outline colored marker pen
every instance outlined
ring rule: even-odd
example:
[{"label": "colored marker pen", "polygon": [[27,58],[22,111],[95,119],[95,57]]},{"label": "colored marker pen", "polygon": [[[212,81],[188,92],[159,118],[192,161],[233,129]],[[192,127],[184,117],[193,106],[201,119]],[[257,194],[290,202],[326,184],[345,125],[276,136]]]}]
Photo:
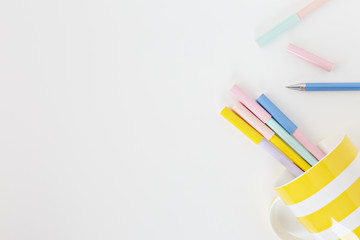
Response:
[{"label": "colored marker pen", "polygon": [[315,0],[304,8],[289,17],[273,28],[258,38],[256,41],[260,47],[264,46],[265,45],[274,39],[281,34],[285,32],[293,27],[299,23],[309,14],[321,6],[329,0]]},{"label": "colored marker pen", "polygon": [[312,166],[313,166],[318,162],[316,158],[309,152],[292,136],[279,124],[273,119],[271,115],[258,104],[255,100],[250,97],[238,86],[234,85],[231,90],[235,97],[245,106],[256,116],[264,123],[268,126],[286,143],[296,152],[307,162]]},{"label": "colored marker pen", "polygon": [[236,113],[263,136],[274,145],[282,152],[293,162],[300,168],[305,171],[309,169],[311,166],[295,152],[286,144],[267,126],[263,123],[252,113],[244,106],[238,101],[233,107],[233,111]]},{"label": "colored marker pen", "polygon": [[[237,128],[251,140],[270,154],[282,164],[292,175],[296,177],[301,175],[304,172],[297,166],[287,157],[272,144],[267,140],[258,132],[247,123],[234,112],[226,107],[222,110],[221,115]],[[310,166],[306,166],[305,171],[310,168]]]},{"label": "colored marker pen", "polygon": [[325,153],[323,152],[307,138],[291,120],[269,99],[265,96],[267,95],[262,94],[257,100],[258,103],[268,112],[269,112],[274,119],[290,134],[296,139],[314,156],[319,160],[321,160],[324,156],[325,158]]}]

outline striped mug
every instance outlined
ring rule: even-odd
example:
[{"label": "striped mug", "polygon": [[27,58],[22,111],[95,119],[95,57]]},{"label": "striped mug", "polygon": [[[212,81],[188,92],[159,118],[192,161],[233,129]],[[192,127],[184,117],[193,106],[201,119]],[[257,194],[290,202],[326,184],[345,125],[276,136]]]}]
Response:
[{"label": "striped mug", "polygon": [[[284,176],[280,178],[275,188],[276,193],[279,198],[273,202],[270,213],[270,221],[273,228],[280,238],[286,240],[312,239],[331,240],[346,239],[351,240],[356,239],[360,239],[360,157],[357,149],[347,136],[342,135],[337,141],[337,144],[330,150],[326,156],[314,166],[296,179],[290,179]],[[308,231],[301,231],[300,226],[302,225]]]}]

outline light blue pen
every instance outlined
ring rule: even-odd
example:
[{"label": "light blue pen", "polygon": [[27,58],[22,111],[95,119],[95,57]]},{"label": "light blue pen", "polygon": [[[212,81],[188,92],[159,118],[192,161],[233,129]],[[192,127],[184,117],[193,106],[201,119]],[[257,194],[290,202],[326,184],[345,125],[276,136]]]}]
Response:
[{"label": "light blue pen", "polygon": [[315,0],[303,9],[292,15],[276,26],[264,34],[256,40],[256,41],[260,47],[264,46],[265,45],[278,36],[296,25],[303,20],[303,18],[329,0]]},{"label": "light blue pen", "polygon": [[342,83],[302,83],[289,86],[287,86],[287,88],[300,91],[360,91],[360,82],[346,82]]}]

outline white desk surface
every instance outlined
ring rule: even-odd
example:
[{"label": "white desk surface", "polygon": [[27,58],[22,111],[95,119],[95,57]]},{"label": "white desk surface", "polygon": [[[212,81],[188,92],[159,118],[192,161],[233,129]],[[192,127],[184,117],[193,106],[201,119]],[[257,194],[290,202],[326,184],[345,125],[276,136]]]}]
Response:
[{"label": "white desk surface", "polygon": [[[0,5],[0,142],[1,165],[0,170],[0,239],[13,240],[103,240],[161,240],[276,239],[267,223],[267,213],[270,201],[275,197],[272,185],[283,169],[276,161],[259,149],[219,115],[220,109],[235,102],[228,89],[236,82],[255,97],[264,92],[315,142],[340,131],[346,132],[355,143],[360,147],[359,109],[360,93],[301,93],[284,89],[286,84],[310,81],[314,82],[359,81],[360,43],[358,0],[338,1],[332,0],[293,29],[262,49],[258,48],[254,39],[270,27],[307,4],[311,0],[224,0],[185,0],[181,1],[149,0],[35,0],[31,1],[3,1]],[[290,41],[336,63],[333,72],[329,73],[308,64],[286,53],[285,49]]]}]

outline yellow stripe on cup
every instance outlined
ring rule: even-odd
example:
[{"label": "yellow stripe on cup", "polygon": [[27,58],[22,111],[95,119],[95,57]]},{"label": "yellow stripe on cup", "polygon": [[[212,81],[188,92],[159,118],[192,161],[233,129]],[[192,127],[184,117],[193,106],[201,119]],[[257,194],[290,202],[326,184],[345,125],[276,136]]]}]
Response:
[{"label": "yellow stripe on cup", "polygon": [[345,240],[355,240],[359,239],[360,233],[360,227],[357,228],[350,233],[346,235],[341,239]]},{"label": "yellow stripe on cup", "polygon": [[270,140],[271,144],[272,143],[282,152],[290,159],[301,169],[304,171],[306,171],[310,169],[312,167],[302,158],[293,150],[278,137],[276,136],[278,135],[274,135]]},{"label": "yellow stripe on cup", "polygon": [[323,231],[333,226],[334,224],[339,222],[343,220],[353,212],[360,206],[360,195],[359,191],[360,187],[360,178],[356,181],[345,191],[330,203],[324,207],[310,215],[303,217],[298,217],[299,221],[307,228],[310,233],[318,233]]},{"label": "yellow stripe on cup", "polygon": [[325,158],[310,169],[304,174],[302,176],[283,186],[274,188],[278,195],[284,201],[286,205],[291,205],[296,204],[308,198],[316,193],[323,188],[332,181],[342,172],[350,165],[357,155],[358,151],[347,136],[345,136],[339,145],[329,154]]},{"label": "yellow stripe on cup", "polygon": [[235,113],[231,110],[229,108],[225,107],[221,112],[220,114],[237,128],[242,132],[256,144],[259,144],[260,142],[264,137],[253,128],[246,122]]}]

